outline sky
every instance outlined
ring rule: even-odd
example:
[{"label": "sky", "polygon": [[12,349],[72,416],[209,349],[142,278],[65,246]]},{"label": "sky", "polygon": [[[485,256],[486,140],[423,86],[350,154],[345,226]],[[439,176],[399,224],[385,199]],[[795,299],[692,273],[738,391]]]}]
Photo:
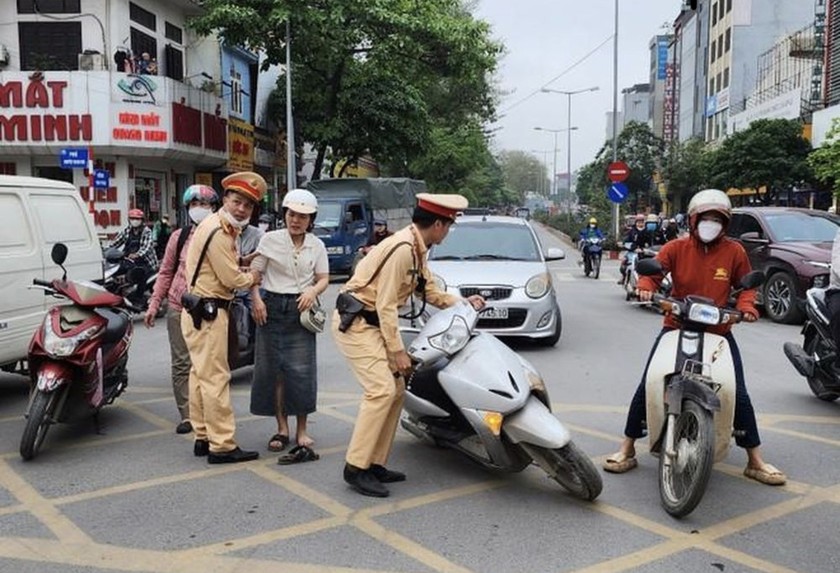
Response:
[{"label": "sky", "polygon": [[[498,105],[498,122],[491,126],[494,131],[494,151],[519,150],[532,153],[551,168],[554,155],[554,133],[533,130],[535,126],[552,129],[567,129],[568,99],[566,95],[540,92],[541,88],[572,91],[598,86],[599,90],[572,96],[572,126],[579,128],[571,134],[571,163],[573,171],[592,161],[606,140],[607,114],[613,107],[613,64],[614,0],[478,0],[474,16],[491,24],[493,37],[505,45],[506,50],[497,73],[498,86],[504,95]],[[619,111],[621,107],[620,89],[648,81],[650,61],[649,42],[657,34],[667,33],[680,11],[682,0],[619,0],[618,65]],[[557,134],[557,173],[565,173],[567,160],[566,132]]]}]

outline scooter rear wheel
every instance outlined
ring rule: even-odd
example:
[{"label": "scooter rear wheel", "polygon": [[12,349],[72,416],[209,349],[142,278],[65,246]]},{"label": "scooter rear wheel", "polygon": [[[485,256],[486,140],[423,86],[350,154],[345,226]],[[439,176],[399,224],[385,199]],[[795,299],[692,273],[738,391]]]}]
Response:
[{"label": "scooter rear wheel", "polygon": [[675,517],[682,517],[694,510],[701,500],[705,492],[713,465],[714,441],[714,433],[712,413],[690,398],[685,398],[681,412],[674,421],[674,447],[677,455],[669,461],[664,444],[659,459],[659,479],[661,503],[666,512]]},{"label": "scooter rear wheel", "polygon": [[571,440],[566,446],[556,449],[539,448],[533,445],[529,448],[534,455],[538,464],[559,484],[577,498],[589,501],[596,499],[601,492],[603,486],[601,476],[594,464]]},{"label": "scooter rear wheel", "polygon": [[33,459],[38,453],[51,424],[55,408],[58,402],[59,392],[45,393],[37,390],[30,408],[26,425],[21,440],[19,451],[22,458],[27,461]]}]

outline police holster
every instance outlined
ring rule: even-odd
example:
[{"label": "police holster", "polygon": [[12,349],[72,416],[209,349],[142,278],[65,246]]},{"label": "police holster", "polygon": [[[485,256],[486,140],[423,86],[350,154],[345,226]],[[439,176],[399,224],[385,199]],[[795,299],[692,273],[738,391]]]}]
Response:
[{"label": "police holster", "polygon": [[[375,311],[366,311],[363,303],[353,296],[352,291],[339,292],[336,302],[336,310],[338,311],[340,320],[338,330],[341,332],[346,332],[356,318],[362,316],[367,322],[373,326],[379,326],[378,316]],[[397,248],[403,245],[407,245],[411,246],[411,242],[403,241],[393,246],[379,264],[372,275],[364,285],[355,290],[360,290],[366,287],[372,283],[378,275],[387,261]]]},{"label": "police holster", "polygon": [[364,304],[355,297],[350,292],[340,292],[336,300],[336,308],[339,314],[340,320],[338,330],[345,333],[352,323],[360,314],[364,309]]}]

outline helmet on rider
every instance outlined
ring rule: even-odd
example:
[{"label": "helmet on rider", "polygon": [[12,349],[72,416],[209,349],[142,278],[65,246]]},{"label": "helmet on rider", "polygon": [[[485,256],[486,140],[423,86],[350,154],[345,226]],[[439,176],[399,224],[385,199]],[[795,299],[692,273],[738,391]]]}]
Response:
[{"label": "helmet on rider", "polygon": [[193,201],[205,202],[213,205],[217,205],[219,200],[216,191],[210,186],[199,184],[189,185],[184,192],[182,199],[182,204],[187,207]]},{"label": "helmet on rider", "polygon": [[289,209],[295,212],[303,214],[312,214],[317,211],[318,205],[316,197],[310,191],[303,189],[291,189],[285,196],[282,203],[283,209]]},{"label": "helmet on rider", "polygon": [[[690,231],[704,242],[709,243],[720,237],[728,226],[731,216],[731,203],[727,195],[723,191],[715,189],[708,189],[697,192],[691,199],[688,207],[689,225]],[[705,214],[717,214],[720,222],[716,232],[705,229],[698,229],[701,219]],[[714,221],[703,224],[718,225]]]},{"label": "helmet on rider", "polygon": [[128,218],[131,219],[137,219],[144,220],[145,216],[144,212],[140,209],[130,209],[128,212]]},{"label": "helmet on rider", "polygon": [[731,219],[731,203],[728,196],[722,190],[712,189],[706,189],[696,193],[691,199],[688,207],[689,225],[692,230],[696,229],[700,214],[715,212],[720,214],[724,220],[724,229]]},{"label": "helmet on rider", "polygon": [[598,223],[596,218],[595,217],[591,217],[589,220],[589,223],[592,227],[592,225],[597,226]]}]

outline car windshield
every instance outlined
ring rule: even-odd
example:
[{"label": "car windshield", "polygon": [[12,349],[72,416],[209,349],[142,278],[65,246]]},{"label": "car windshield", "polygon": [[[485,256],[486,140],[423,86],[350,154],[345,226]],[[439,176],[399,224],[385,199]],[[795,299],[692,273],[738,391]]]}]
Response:
[{"label": "car windshield", "polygon": [[502,223],[483,222],[479,224],[463,223],[452,225],[445,241],[434,247],[430,254],[430,260],[497,260],[540,261],[540,250],[532,232],[527,226]]},{"label": "car windshield", "polygon": [[838,230],[838,224],[825,217],[809,216],[796,213],[775,213],[766,215],[766,221],[776,241],[829,242],[833,241]]},{"label": "car windshield", "polygon": [[318,206],[318,210],[314,226],[319,227],[333,229],[338,228],[342,220],[342,204],[338,202],[320,202]]}]

